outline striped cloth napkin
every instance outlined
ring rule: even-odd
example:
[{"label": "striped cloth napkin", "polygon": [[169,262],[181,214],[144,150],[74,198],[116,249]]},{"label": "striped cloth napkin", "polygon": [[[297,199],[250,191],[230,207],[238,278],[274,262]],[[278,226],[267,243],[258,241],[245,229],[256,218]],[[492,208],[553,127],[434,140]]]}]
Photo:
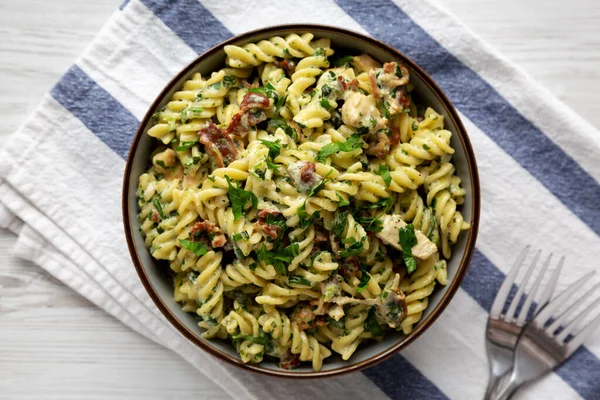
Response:
[{"label": "striped cloth napkin", "polygon": [[[34,262],[139,333],[176,352],[236,399],[326,398],[331,399],[371,398],[458,399],[482,398],[488,375],[484,341],[485,323],[493,298],[516,254],[526,242],[569,257],[559,286],[563,287],[597,266],[600,259],[600,133],[478,38],[440,6],[429,0],[375,0],[368,5],[358,0],[304,0],[300,2],[265,1],[259,6],[250,1],[183,1],[130,0],[115,13],[90,46],[51,91],[0,153],[0,225],[20,235],[14,252]],[[268,25],[294,22],[332,23],[382,39],[414,60],[436,80],[457,107],[469,132],[479,162],[483,200],[480,232],[475,256],[464,282],[449,307],[426,333],[403,352],[368,370],[331,379],[298,382],[254,375],[223,363],[188,343],[162,317],[145,292],[135,272],[126,247],[121,218],[121,183],[127,151],[138,123],[157,94],[170,78],[200,53],[235,34]],[[560,369],[521,391],[516,397],[552,399],[598,399],[600,388],[600,335],[596,335]]]}]

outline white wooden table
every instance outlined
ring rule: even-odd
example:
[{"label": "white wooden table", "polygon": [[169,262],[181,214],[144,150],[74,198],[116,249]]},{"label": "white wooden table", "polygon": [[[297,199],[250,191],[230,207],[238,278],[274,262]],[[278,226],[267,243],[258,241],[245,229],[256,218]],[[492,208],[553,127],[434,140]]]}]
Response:
[{"label": "white wooden table", "polygon": [[[13,257],[10,252],[15,240],[8,232],[0,231],[0,398],[14,399],[37,398],[51,399],[130,398],[159,399],[227,399],[227,395],[173,354],[136,334],[31,264]],[[600,2],[595,0],[441,0],[444,5],[458,15],[466,24],[519,65],[595,126],[600,128],[599,100],[600,84]],[[122,0],[22,0],[0,3],[0,118],[0,144],[11,134],[89,42]]]}]

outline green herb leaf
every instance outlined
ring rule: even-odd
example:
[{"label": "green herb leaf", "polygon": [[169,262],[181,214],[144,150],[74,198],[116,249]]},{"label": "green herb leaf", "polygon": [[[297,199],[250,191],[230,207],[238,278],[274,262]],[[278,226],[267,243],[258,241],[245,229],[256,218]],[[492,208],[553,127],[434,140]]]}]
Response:
[{"label": "green herb leaf", "polygon": [[356,242],[347,248],[342,250],[339,254],[342,257],[350,257],[359,255],[363,250],[364,244],[366,237],[363,237],[360,242]]},{"label": "green herb leaf", "polygon": [[366,288],[371,278],[371,277],[366,271],[362,271],[359,285],[357,287],[357,291],[358,293],[362,293]]},{"label": "green herb leaf", "polygon": [[327,179],[322,179],[320,183],[312,188],[310,191],[308,195],[308,197],[312,197],[316,195],[317,193],[323,189],[328,181]]},{"label": "green herb leaf", "polygon": [[427,144],[423,144],[423,149],[427,151],[431,149],[430,148]]},{"label": "green herb leaf", "polygon": [[344,199],[340,194],[336,192],[336,195],[338,199],[338,208],[346,206],[350,204],[350,202]]},{"label": "green herb leaf", "polygon": [[328,111],[332,109],[332,107],[329,102],[326,98],[321,98],[320,100],[320,104],[324,109]]},{"label": "green herb leaf", "polygon": [[230,75],[225,75],[225,77],[223,79],[223,83],[226,88],[229,88],[235,86],[236,82],[236,80],[234,76]]},{"label": "green herb leaf", "polygon": [[362,147],[363,143],[360,136],[356,134],[352,134],[345,142],[331,143],[324,146],[319,152],[316,157],[316,160],[320,162],[325,162],[326,158],[338,152],[350,152],[354,150]]},{"label": "green herb leaf", "polygon": [[270,98],[275,98],[277,95],[277,91],[273,85],[270,82],[264,87],[251,88],[247,91],[254,93],[258,93],[263,94]]},{"label": "green herb leaf", "polygon": [[417,122],[413,121],[411,127],[413,132],[416,132],[419,128],[419,126]]},{"label": "green herb leaf", "polygon": [[269,251],[266,247],[265,243],[263,243],[260,249],[256,253],[258,261],[263,261],[267,265],[271,265],[281,274],[286,276],[287,270],[287,265],[289,265],[295,256],[299,254],[299,243],[294,243],[285,248],[276,249]]},{"label": "green herb leaf", "polygon": [[416,265],[416,261],[412,255],[412,249],[417,243],[417,239],[415,233],[413,224],[409,224],[402,228],[399,229],[399,243],[402,248],[403,258],[407,268],[408,273],[412,274],[417,267]]},{"label": "green herb leaf", "polygon": [[392,179],[389,168],[387,165],[383,164],[379,164],[379,168],[377,173],[382,176],[387,188],[391,183]]},{"label": "green herb leaf", "polygon": [[161,219],[164,219],[164,214],[163,210],[162,205],[157,197],[155,197],[152,199],[152,203],[157,211]]},{"label": "green herb leaf", "polygon": [[374,307],[369,310],[369,313],[367,319],[365,320],[364,327],[368,332],[370,332],[373,337],[378,337],[383,335],[383,330],[379,324],[377,320]]},{"label": "green herb leaf", "polygon": [[279,118],[272,118],[268,123],[268,132],[274,133],[277,128],[281,128],[285,134],[292,138],[293,140],[297,140],[298,134],[296,130],[287,124],[286,120]]},{"label": "green herb leaf", "polygon": [[290,284],[302,285],[305,286],[312,287],[312,283],[307,279],[301,276],[297,275],[296,275],[288,278],[289,285]]},{"label": "green herb leaf", "polygon": [[347,211],[339,211],[336,213],[336,217],[334,220],[332,227],[332,231],[336,237],[341,238],[346,226],[347,222],[347,216],[349,212],[349,211],[345,210]]},{"label": "green herb leaf", "polygon": [[200,273],[196,271],[193,270],[188,273],[188,281],[191,283],[195,283],[196,280]]},{"label": "green herb leaf", "polygon": [[207,249],[206,247],[203,243],[195,242],[188,240],[180,239],[179,241],[182,247],[188,250],[194,254],[198,256],[202,256],[207,253]]},{"label": "green herb leaf", "polygon": [[235,234],[232,237],[234,241],[247,240],[249,239],[249,235],[247,231],[242,231],[242,232]]},{"label": "green herb leaf", "polygon": [[258,200],[256,196],[253,192],[242,190],[244,189],[239,188],[239,183],[237,189],[232,185],[229,177],[225,174],[225,178],[228,184],[229,191],[228,192],[228,196],[231,203],[234,216],[234,219],[237,219],[243,215],[244,208],[248,202],[251,202],[252,206],[256,207],[258,203]]},{"label": "green herb leaf", "polygon": [[187,142],[182,142],[180,145],[175,148],[175,151],[180,152],[182,152],[194,146],[199,141],[185,141]]},{"label": "green herb leaf", "polygon": [[334,327],[343,331],[347,330],[346,329],[346,323],[345,325],[346,318],[344,317],[337,321],[334,319],[330,317],[329,316],[327,322],[329,326]]},{"label": "green herb leaf", "polygon": [[267,336],[262,336],[258,337],[254,336],[239,334],[233,334],[235,335],[231,335],[231,339],[235,341],[244,341],[246,340],[256,344],[260,344],[261,345],[266,346],[271,342],[271,338]]},{"label": "green herb leaf", "polygon": [[269,156],[272,160],[273,159],[280,155],[281,147],[282,147],[280,143],[281,142],[278,138],[275,142],[261,139],[258,140],[269,149]]},{"label": "green herb leaf", "polygon": [[331,64],[335,67],[341,67],[348,66],[352,67],[353,65],[353,60],[354,56],[350,55],[346,55],[340,56],[341,55],[337,55],[333,57],[331,57]]}]

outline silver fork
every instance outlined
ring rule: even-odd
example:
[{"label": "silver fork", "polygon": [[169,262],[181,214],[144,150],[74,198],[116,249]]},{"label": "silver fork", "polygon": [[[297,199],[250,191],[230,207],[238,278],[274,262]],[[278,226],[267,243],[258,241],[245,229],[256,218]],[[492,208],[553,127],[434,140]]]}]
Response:
[{"label": "silver fork", "polygon": [[[490,372],[490,377],[486,391],[485,399],[490,399],[501,377],[509,371],[513,364],[513,359],[519,336],[522,332],[527,321],[528,314],[544,276],[551,261],[552,253],[547,259],[537,279],[534,283],[516,319],[515,314],[529,280],[539,260],[541,251],[537,252],[522,281],[506,313],[502,314],[506,302],[512,287],[529,251],[529,245],[521,253],[504,281],[496,296],[489,315],[486,330],[486,343]],[[543,294],[535,309],[534,313],[538,312],[550,299],[554,290],[565,259],[562,257],[553,273]]]},{"label": "silver fork", "polygon": [[[595,307],[600,303],[600,296],[588,306],[573,317],[574,312],[581,300],[586,299],[599,288],[600,284],[596,284],[588,291],[581,296],[574,295],[574,291],[580,288],[596,272],[592,271],[570,286],[538,313],[524,330],[518,342],[515,352],[514,365],[511,371],[501,378],[493,393],[494,399],[501,400],[509,399],[522,385],[539,377],[557,367],[570,357],[595,330],[600,324],[600,313],[576,334],[574,333],[582,324]],[[559,313],[559,308],[570,300],[574,303]],[[579,298],[573,301],[574,296]]]}]

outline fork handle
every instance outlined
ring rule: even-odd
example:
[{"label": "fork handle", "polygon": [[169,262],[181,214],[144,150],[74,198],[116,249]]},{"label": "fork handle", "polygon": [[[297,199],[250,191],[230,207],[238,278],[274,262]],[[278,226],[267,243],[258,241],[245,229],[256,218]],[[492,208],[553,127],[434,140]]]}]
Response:
[{"label": "fork handle", "polygon": [[494,391],[489,398],[491,400],[506,400],[510,399],[513,395],[513,394],[527,381],[518,377],[514,370],[511,370],[499,379]]}]

